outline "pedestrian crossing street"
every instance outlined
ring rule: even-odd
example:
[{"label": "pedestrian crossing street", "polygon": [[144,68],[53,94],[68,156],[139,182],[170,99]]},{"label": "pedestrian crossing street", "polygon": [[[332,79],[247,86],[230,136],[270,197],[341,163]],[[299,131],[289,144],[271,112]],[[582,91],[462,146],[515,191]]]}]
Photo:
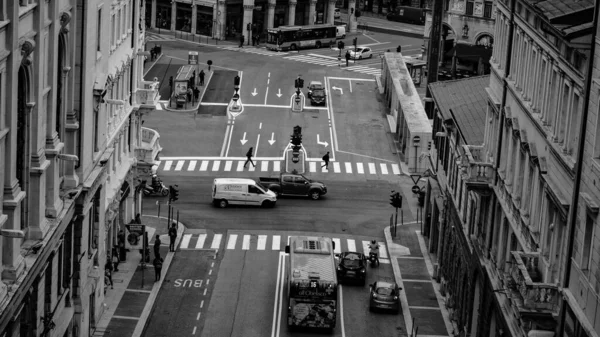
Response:
[{"label": "pedestrian crossing street", "polygon": [[[252,172],[256,171],[265,172],[280,172],[285,163],[279,160],[254,160],[255,166],[248,164],[248,168],[244,168],[245,160],[228,160],[225,158],[222,160],[164,160],[157,163],[159,171],[204,172],[242,172],[247,171]],[[308,164],[308,171],[312,173],[320,172],[324,173],[355,174],[369,174],[373,175],[377,174],[386,175],[390,174],[397,175],[401,174],[400,165],[395,163],[381,162],[377,163],[371,162],[329,162],[329,169],[323,168],[324,162],[310,161]]]},{"label": "pedestrian crossing street", "polygon": [[[283,57],[285,59],[301,62],[319,65],[330,67],[339,65],[338,59],[333,58],[329,58],[321,57],[310,55],[295,55],[291,56]],[[345,60],[342,60],[341,65],[343,66],[343,70],[367,74],[370,75],[377,76],[381,75],[381,69],[372,68],[367,66],[361,65],[350,65],[349,67],[345,67]]]},{"label": "pedestrian crossing street", "polygon": [[[284,251],[288,241],[289,236],[285,235],[230,234],[226,235],[219,233],[205,233],[201,234],[184,234],[179,245],[179,249],[194,250],[206,249],[217,250],[237,250],[260,251]],[[370,240],[357,240],[349,238],[331,238],[335,245],[334,253],[338,254],[344,251],[349,251],[362,253],[368,256]],[[380,251],[380,263],[389,263],[389,259],[386,246],[384,242],[378,242]]]},{"label": "pedestrian crossing street", "polygon": [[267,56],[280,56],[288,54],[290,52],[281,52],[269,50],[263,47],[247,46],[242,47],[244,48],[239,48],[238,46],[234,46],[228,45],[230,46],[216,46],[220,49],[239,52],[250,53],[262,55]]}]

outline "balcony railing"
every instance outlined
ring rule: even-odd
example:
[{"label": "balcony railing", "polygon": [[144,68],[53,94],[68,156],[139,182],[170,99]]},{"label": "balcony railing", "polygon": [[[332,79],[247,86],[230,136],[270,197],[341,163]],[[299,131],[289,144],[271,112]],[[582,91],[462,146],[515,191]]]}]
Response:
[{"label": "balcony railing", "polygon": [[142,140],[141,145],[136,151],[136,157],[138,161],[153,164],[156,159],[157,161],[159,153],[163,150],[159,143],[160,136],[158,132],[150,128],[142,127]]},{"label": "balcony railing", "polygon": [[481,146],[462,145],[462,150],[463,162],[462,160],[463,171],[467,176],[466,184],[477,185],[486,185],[492,182],[494,175],[494,169],[492,164],[485,162],[484,148]]},{"label": "balcony railing", "polygon": [[160,98],[158,87],[159,87],[159,81],[139,81],[139,88],[136,89],[135,94],[135,101],[138,106],[145,108],[154,109]]},{"label": "balcony railing", "polygon": [[514,287],[513,299],[519,311],[535,311],[539,313],[544,313],[551,314],[558,311],[558,299],[560,294],[558,284],[546,283],[542,282],[542,274],[540,270],[541,257],[539,253],[527,253],[519,251],[512,251],[512,258],[509,276],[512,280]]}]

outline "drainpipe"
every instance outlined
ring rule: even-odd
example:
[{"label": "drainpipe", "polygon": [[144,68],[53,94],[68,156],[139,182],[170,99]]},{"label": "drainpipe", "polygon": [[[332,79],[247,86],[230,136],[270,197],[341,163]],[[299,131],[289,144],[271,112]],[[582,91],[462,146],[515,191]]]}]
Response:
[{"label": "drainpipe", "polygon": [[[505,106],[508,87],[507,79],[510,74],[511,62],[512,49],[513,45],[514,25],[514,16],[516,0],[511,0],[510,7],[510,16],[508,38],[507,50],[505,64],[505,72],[503,82],[503,89],[501,103],[501,108],[500,115]],[[504,118],[500,118],[500,130],[498,138],[498,143],[496,157],[496,164],[498,170],[501,157],[501,153],[503,138]],[[498,174],[496,173],[494,181],[494,185],[496,185],[498,181]]]},{"label": "drainpipe", "polygon": [[[593,70],[597,31],[596,28],[598,24],[598,9],[600,5],[600,0],[595,0],[593,25],[592,36],[592,43],[586,78],[585,89],[585,98],[580,127],[580,136],[577,151],[577,157],[575,168],[574,186],[571,201],[571,207],[569,217],[569,232],[567,240],[567,256],[563,288],[569,287],[570,281],[570,271],[572,263],[571,259],[573,254],[577,213],[583,165],[582,160],[584,153],[585,140],[591,87],[592,83],[592,74]],[[559,325],[560,328],[559,335],[562,336],[566,310],[566,301],[563,301]]]},{"label": "drainpipe", "polygon": [[[79,15],[83,18],[79,27],[78,27],[81,31],[80,33],[81,37],[80,44],[81,46],[80,59],[82,63],[79,76],[80,78],[80,83],[84,83],[85,73],[85,54],[86,48],[83,46],[86,46],[86,34],[82,33],[86,31],[86,20],[84,19],[86,16],[86,0],[82,1],[78,1],[78,3],[81,3],[81,11],[79,11]],[[85,108],[84,89],[85,91],[84,85],[80,85],[79,94],[79,121],[82,125],[85,119],[83,115],[84,115]],[[80,160],[76,162],[75,169],[79,168],[81,164],[83,156],[82,155],[83,150],[82,149],[82,132],[81,127],[77,134],[78,142],[77,155]]]}]

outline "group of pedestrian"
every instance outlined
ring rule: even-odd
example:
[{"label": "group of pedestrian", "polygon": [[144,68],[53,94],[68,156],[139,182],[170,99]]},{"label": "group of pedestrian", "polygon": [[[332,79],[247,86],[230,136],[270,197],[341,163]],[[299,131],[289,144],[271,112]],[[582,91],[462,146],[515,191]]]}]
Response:
[{"label": "group of pedestrian", "polygon": [[112,277],[113,271],[115,272],[119,272],[118,266],[120,262],[120,260],[118,252],[116,247],[112,249],[112,253],[107,256],[105,267],[105,281],[107,287],[109,283],[111,287],[111,289],[114,289],[114,286]]},{"label": "group of pedestrian", "polygon": [[[153,264],[155,271],[155,282],[158,282],[160,280],[162,272],[162,265],[164,261],[160,254],[160,247],[162,242],[158,233],[155,238],[154,245],[154,257]],[[170,240],[169,249],[170,253],[175,251],[175,243],[177,235],[177,225],[174,221],[168,231],[168,235]]]},{"label": "group of pedestrian", "polygon": [[[248,163],[252,164],[253,167],[255,167],[255,165],[252,159],[253,155],[253,147],[250,147],[246,154],[246,158],[247,158],[244,164],[244,167],[245,169]],[[325,155],[322,158],[322,159],[324,163],[325,164],[320,167],[325,167],[327,171],[328,169],[328,165],[330,161],[329,151],[327,151]]]},{"label": "group of pedestrian", "polygon": [[[198,102],[199,98],[200,90],[196,84],[196,75],[195,71],[194,71],[188,82],[188,88],[186,92],[187,100],[188,102],[192,102],[192,98],[194,103]],[[199,81],[199,86],[204,86],[205,73],[202,69],[198,75]]]},{"label": "group of pedestrian", "polygon": [[150,60],[153,61],[161,54],[162,47],[158,45],[156,45],[150,49]]}]

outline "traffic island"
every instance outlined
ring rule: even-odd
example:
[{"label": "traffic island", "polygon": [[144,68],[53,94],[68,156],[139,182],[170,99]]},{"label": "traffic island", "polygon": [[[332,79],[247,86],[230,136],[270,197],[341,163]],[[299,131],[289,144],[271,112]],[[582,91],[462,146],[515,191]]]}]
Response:
[{"label": "traffic island", "polygon": [[285,149],[285,172],[289,173],[300,174],[305,174],[305,151],[301,148],[295,149],[295,147]]},{"label": "traffic island", "polygon": [[297,112],[302,112],[305,105],[305,98],[304,96],[301,92],[298,96],[298,94],[293,94],[291,98],[291,105],[292,111]]}]

